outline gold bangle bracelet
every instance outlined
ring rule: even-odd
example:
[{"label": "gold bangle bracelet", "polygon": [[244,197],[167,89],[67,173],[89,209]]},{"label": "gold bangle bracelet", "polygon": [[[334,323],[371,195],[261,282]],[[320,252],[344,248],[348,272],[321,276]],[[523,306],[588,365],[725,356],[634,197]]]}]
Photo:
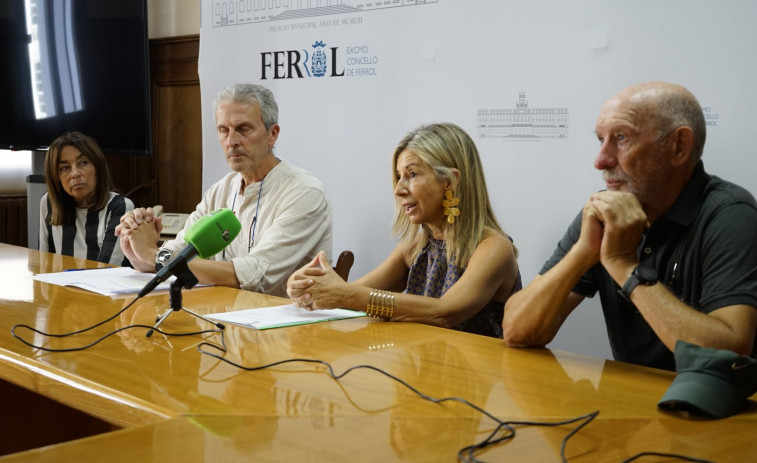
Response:
[{"label": "gold bangle bracelet", "polygon": [[374,317],[376,308],[377,308],[375,303],[377,294],[375,290],[371,290],[370,294],[369,295],[369,301],[366,308],[366,314],[369,316]]},{"label": "gold bangle bracelet", "polygon": [[371,290],[369,294],[369,300],[365,311],[368,316],[384,320],[389,320],[392,318],[394,309],[394,295],[391,291],[377,290]]}]

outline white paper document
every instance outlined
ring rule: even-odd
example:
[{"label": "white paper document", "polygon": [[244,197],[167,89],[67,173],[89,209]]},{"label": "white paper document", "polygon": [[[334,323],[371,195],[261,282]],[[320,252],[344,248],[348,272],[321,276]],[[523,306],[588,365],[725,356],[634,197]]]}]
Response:
[{"label": "white paper document", "polygon": [[[87,269],[74,269],[56,273],[38,274],[34,276],[35,280],[63,286],[73,286],[107,296],[114,296],[137,293],[156,275],[151,273],[143,273],[128,267],[115,267],[113,268]],[[155,290],[167,290],[175,277],[171,277],[159,285]]]},{"label": "white paper document", "polygon": [[205,315],[209,318],[242,326],[260,329],[265,329],[297,325],[367,316],[364,312],[355,311],[346,309],[334,309],[310,311],[290,305],[285,305],[211,314]]}]

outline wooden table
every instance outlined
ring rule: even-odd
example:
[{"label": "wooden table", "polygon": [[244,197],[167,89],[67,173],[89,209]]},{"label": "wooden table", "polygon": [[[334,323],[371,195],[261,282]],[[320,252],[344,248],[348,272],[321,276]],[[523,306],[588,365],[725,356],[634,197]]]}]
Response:
[{"label": "wooden table", "polygon": [[[10,335],[11,326],[25,323],[47,332],[61,333],[85,328],[121,310],[132,298],[109,298],[84,291],[33,281],[33,274],[96,266],[100,264],[0,244],[0,376],[12,391],[5,400],[19,402],[20,417],[36,400],[53,401],[104,424],[83,438],[41,448],[6,455],[1,461],[237,461],[244,460],[267,461],[456,461],[459,449],[483,440],[496,426],[493,420],[461,402],[430,403],[383,374],[367,368],[355,369],[338,381],[331,378],[323,365],[303,361],[247,372],[197,351],[200,341],[220,343],[221,334],[145,338],[146,328],[127,329],[81,352],[45,353],[28,347]],[[250,367],[293,358],[327,361],[338,374],[360,364],[380,368],[431,397],[462,397],[501,420],[557,422],[598,411],[598,416],[568,441],[566,454],[570,462],[621,461],[643,451],[674,453],[725,462],[754,461],[757,457],[757,403],[753,397],[746,412],[721,421],[690,418],[658,410],[656,404],[674,377],[673,373],[548,349],[509,349],[499,340],[416,324],[376,322],[367,317],[262,331],[228,325],[224,333],[228,360]],[[476,455],[484,461],[560,461],[560,444],[575,424],[555,427],[517,425],[515,438]],[[25,339],[57,348],[81,346],[128,324],[153,324],[156,316],[168,309],[168,294],[156,293],[141,299],[119,317],[87,333],[64,339],[44,339],[26,331]],[[284,299],[214,286],[184,291],[184,306],[201,314],[283,304]],[[162,329],[179,334],[213,327],[187,313],[175,312],[165,322]],[[4,418],[0,431],[24,436],[36,433]],[[647,457],[642,462],[673,460]]]}]

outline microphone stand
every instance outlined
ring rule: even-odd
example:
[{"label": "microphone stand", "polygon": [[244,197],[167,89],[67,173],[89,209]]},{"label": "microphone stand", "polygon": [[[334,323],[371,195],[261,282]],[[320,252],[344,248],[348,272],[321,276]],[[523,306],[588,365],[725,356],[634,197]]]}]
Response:
[{"label": "microphone stand", "polygon": [[170,284],[170,309],[166,311],[163,315],[156,318],[156,324],[147,332],[146,337],[150,337],[153,333],[168,317],[171,313],[182,310],[203,320],[214,325],[220,329],[225,329],[225,325],[219,322],[216,322],[204,316],[187,309],[182,306],[182,296],[181,291],[182,287],[189,289],[193,288],[198,282],[194,274],[189,270],[186,260],[183,260],[176,265],[175,270],[176,279]]}]

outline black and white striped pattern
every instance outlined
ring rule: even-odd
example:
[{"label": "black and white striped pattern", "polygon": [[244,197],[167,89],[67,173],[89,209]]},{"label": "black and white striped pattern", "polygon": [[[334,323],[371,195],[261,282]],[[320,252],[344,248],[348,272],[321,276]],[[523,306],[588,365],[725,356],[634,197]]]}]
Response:
[{"label": "black and white striped pattern", "polygon": [[74,224],[54,226],[50,225],[51,209],[47,194],[43,196],[40,205],[40,239],[39,246],[40,250],[106,263],[118,265],[123,265],[125,261],[119,242],[119,237],[115,236],[115,229],[121,217],[127,212],[133,210],[133,204],[127,197],[111,192],[111,197],[106,207],[99,211],[84,209],[76,209],[76,219]]}]

